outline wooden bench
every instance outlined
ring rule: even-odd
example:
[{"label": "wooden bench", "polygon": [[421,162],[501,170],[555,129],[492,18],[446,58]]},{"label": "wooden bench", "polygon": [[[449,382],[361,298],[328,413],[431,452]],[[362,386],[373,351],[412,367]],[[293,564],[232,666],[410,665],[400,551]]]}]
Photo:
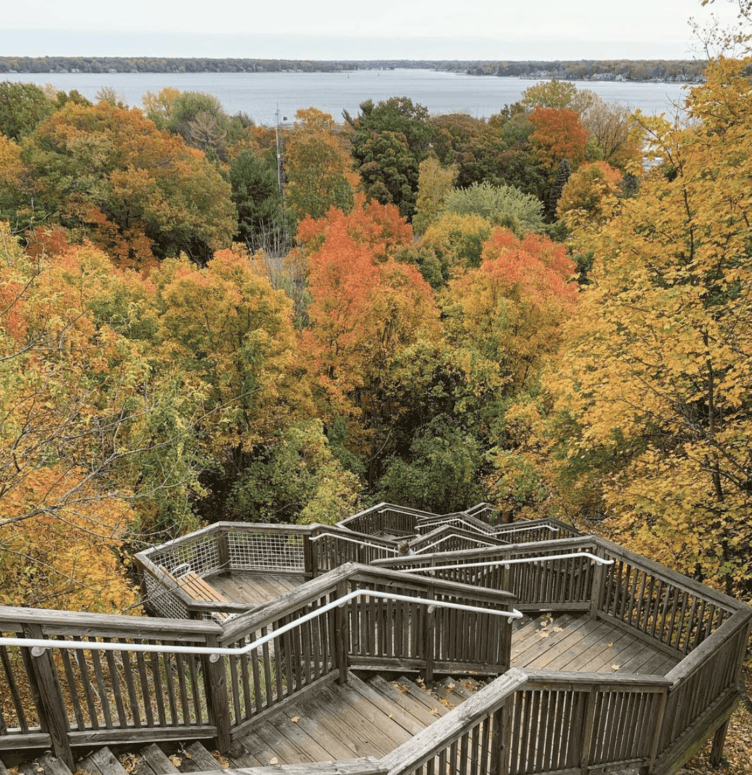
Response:
[{"label": "wooden bench", "polygon": [[[177,577],[167,570],[162,567],[163,572],[181,589],[194,600],[201,602],[211,602],[226,603],[231,602],[208,582],[193,571],[190,570]],[[213,612],[211,616],[219,621],[224,621],[231,615],[225,612]]]}]

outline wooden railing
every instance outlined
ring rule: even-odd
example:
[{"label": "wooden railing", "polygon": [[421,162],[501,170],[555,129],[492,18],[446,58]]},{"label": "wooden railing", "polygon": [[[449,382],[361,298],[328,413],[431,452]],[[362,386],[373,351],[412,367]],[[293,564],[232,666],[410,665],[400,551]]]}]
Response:
[{"label": "wooden railing", "polygon": [[504,561],[551,555],[564,555],[596,551],[597,544],[591,536],[530,544],[514,544],[496,547],[423,555],[404,556],[374,561],[374,566],[417,571],[429,572],[435,577],[491,589],[501,589],[511,592],[518,600],[517,607],[521,610],[536,610],[542,608],[557,611],[577,610],[586,611],[591,607],[595,569],[592,560],[585,557],[565,557],[533,563],[510,564],[504,567]]},{"label": "wooden railing", "polygon": [[423,535],[442,526],[450,526],[471,532],[475,532],[482,536],[490,536],[511,543],[526,543],[581,536],[580,532],[572,526],[552,518],[517,522],[494,526],[479,518],[471,509],[467,511],[444,515],[438,515],[421,518],[416,525],[416,531]]},{"label": "wooden railing", "polygon": [[410,549],[416,554],[457,551],[495,546],[502,546],[508,543],[491,535],[483,535],[476,532],[469,531],[450,525],[442,525],[410,542]]},{"label": "wooden railing", "polygon": [[415,534],[418,521],[422,518],[436,516],[428,512],[409,508],[383,502],[374,506],[337,523],[338,527],[369,535],[376,535],[383,533],[398,536],[411,536]]},{"label": "wooden railing", "polygon": [[513,668],[454,710],[398,748],[381,761],[391,775],[403,775],[456,772],[472,775],[499,773],[506,775],[533,775],[537,773],[588,773],[591,768],[599,772],[607,764],[649,766],[653,760],[658,726],[664,707],[669,681],[659,677],[628,675],[621,676],[575,673],[536,673]]},{"label": "wooden railing", "polygon": [[600,556],[615,560],[611,570],[604,576],[600,594],[594,602],[601,617],[647,637],[651,642],[680,655],[686,655],[696,648],[738,610],[738,603],[729,598],[647,559],[599,538],[596,542]]},{"label": "wooden railing", "polygon": [[[633,553],[598,538],[586,537],[519,546],[515,545],[425,557],[403,557],[375,562],[376,566],[416,570],[440,578],[512,591],[517,597],[520,610],[589,611],[591,616],[618,626],[657,649],[681,661],[666,677],[666,689],[650,750],[651,772],[667,772],[727,719],[738,693],[736,688],[748,639],[752,610],[734,600]],[[635,686],[623,688],[621,698],[608,699],[607,713],[637,719],[642,725],[654,710],[636,716]],[[559,772],[573,766],[571,756],[554,767],[552,762],[522,761],[521,754],[510,762],[509,773]],[[585,558],[546,559],[547,555],[587,551],[614,563],[605,567]],[[596,749],[593,766],[620,752]],[[503,560],[534,558],[534,561],[504,567]],[[546,747],[543,727],[535,733],[543,735],[543,749],[537,740],[535,757]],[[596,718],[604,718],[604,700],[598,700]],[[631,751],[635,761],[647,755],[644,749]],[[608,740],[609,729],[598,731],[598,741]],[[581,692],[581,678],[571,678],[572,684]],[[546,682],[555,680],[555,674],[546,674]]]},{"label": "wooden railing", "polygon": [[335,569],[345,562],[355,562],[368,565],[376,560],[398,556],[397,542],[338,527],[314,525],[311,529],[307,539],[312,545],[309,551],[311,571],[313,576]]},{"label": "wooden railing", "polygon": [[[0,735],[0,751],[50,745],[71,766],[71,746],[103,744],[126,744],[140,740],[214,736],[215,730],[210,699],[212,678],[217,668],[203,657],[173,653],[144,654],[130,650],[133,645],[193,646],[200,647],[215,645],[222,628],[213,623],[115,616],[4,607],[0,609],[0,631],[4,637],[56,640],[56,647],[40,651],[18,646],[0,646],[3,668],[0,674],[0,695],[3,701]],[[119,652],[65,648],[66,641],[116,642],[125,649]]]},{"label": "wooden railing", "polygon": [[[495,615],[442,608],[441,603],[465,603],[481,609],[507,610],[515,595],[522,610],[580,611],[613,624],[680,661],[666,678],[550,673],[508,673],[500,694],[479,694],[387,758],[392,773],[431,772],[453,761],[470,774],[490,765],[509,775],[583,772],[618,763],[635,764],[656,775],[667,772],[730,715],[752,616],[750,608],[604,540],[586,536],[436,554],[374,559],[371,565],[343,565],[254,610],[231,609],[238,615],[225,624],[116,617],[0,608],[0,630],[4,636],[57,639],[60,643],[36,655],[30,646],[0,646],[0,750],[51,745],[64,756],[75,745],[215,736],[222,751],[263,711],[334,676],[344,681],[348,668],[387,670],[420,669],[429,679],[434,671],[502,673],[508,666],[510,628]],[[340,528],[220,524],[145,554],[145,571],[157,578],[185,562],[208,576],[234,569],[284,569],[314,575],[347,556],[375,557],[392,552],[394,544]],[[284,627],[346,596],[356,587],[406,595],[408,600],[357,599],[282,633]],[[271,640],[246,654],[211,658],[176,653],[175,644],[216,648],[240,646],[266,636]],[[119,653],[67,648],[64,641],[89,640],[93,643],[113,640],[125,646]],[[141,644],[163,645],[167,652],[144,655],[129,647]],[[604,567],[582,553],[586,551],[614,564]],[[165,588],[182,605],[181,589]],[[436,603],[435,607],[416,602],[419,597]]]},{"label": "wooden railing", "polygon": [[[0,678],[3,702],[0,751],[50,745],[71,768],[73,746],[214,737],[223,751],[257,715],[335,673],[343,681],[351,663],[376,669],[419,668],[430,681],[434,669],[497,673],[509,667],[511,625],[499,612],[511,612],[511,594],[471,588],[443,580],[407,577],[399,573],[350,563],[301,586],[271,602],[232,619],[224,628],[216,623],[0,608],[0,630],[4,637],[46,642],[41,650],[34,644],[0,645],[3,668]],[[357,590],[398,593],[406,600],[349,600],[305,622],[303,618]],[[270,641],[241,655],[219,655],[215,650],[241,647],[272,634]],[[178,653],[177,647],[205,648],[214,654]],[[448,605],[474,606],[474,611],[448,609]],[[118,651],[100,649],[109,641],[116,641]],[[143,653],[144,648],[157,646],[158,653]]]}]

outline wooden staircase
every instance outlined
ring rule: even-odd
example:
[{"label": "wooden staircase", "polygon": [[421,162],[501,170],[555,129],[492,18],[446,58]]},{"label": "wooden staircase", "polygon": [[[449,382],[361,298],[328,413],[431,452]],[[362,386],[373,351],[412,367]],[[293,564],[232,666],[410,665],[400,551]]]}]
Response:
[{"label": "wooden staircase", "polygon": [[[263,767],[265,772],[290,771],[285,765],[307,764],[311,773],[310,763],[337,763],[332,772],[345,773],[347,761],[358,761],[360,775],[366,762],[372,760],[375,772],[380,772],[376,762],[471,696],[482,685],[471,678],[445,678],[428,688],[420,678],[413,680],[403,675],[391,681],[377,674],[363,678],[350,671],[347,683],[341,685],[333,681],[313,687],[311,691],[274,710],[254,724],[228,755],[213,754],[200,741],[163,748],[153,743],[135,755],[126,753],[119,760],[108,747],[98,749],[77,761],[76,771],[99,775],[171,775],[177,773],[198,773],[219,772],[227,768],[237,771]],[[19,775],[71,775],[71,769],[47,752],[41,757],[18,766]],[[4,767],[0,761],[0,775],[6,775]]]}]

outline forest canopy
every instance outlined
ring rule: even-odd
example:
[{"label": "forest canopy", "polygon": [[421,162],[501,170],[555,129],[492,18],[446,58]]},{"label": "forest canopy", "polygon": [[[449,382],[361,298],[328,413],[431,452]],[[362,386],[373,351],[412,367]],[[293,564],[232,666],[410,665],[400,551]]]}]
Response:
[{"label": "forest canopy", "polygon": [[407,97],[365,102],[341,124],[315,108],[300,111],[289,127],[256,126],[245,114],[229,115],[213,96],[166,88],[131,108],[108,89],[96,101],[27,84],[0,82],[0,412],[0,573],[3,603],[120,611],[138,602],[128,577],[131,553],[216,520],[332,523],[380,499],[447,513],[483,499],[523,517],[553,515],[626,542],[673,568],[746,597],[752,590],[749,526],[752,461],[750,214],[750,60],[718,59],[687,98],[687,120],[677,125],[610,104],[566,80],[543,80],[487,121],[462,114],[435,116]]}]

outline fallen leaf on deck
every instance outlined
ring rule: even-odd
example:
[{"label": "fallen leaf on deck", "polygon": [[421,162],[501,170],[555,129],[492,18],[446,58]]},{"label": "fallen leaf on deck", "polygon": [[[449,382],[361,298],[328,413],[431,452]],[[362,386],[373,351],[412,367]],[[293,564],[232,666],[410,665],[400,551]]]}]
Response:
[{"label": "fallen leaf on deck", "polygon": [[291,717],[290,720],[293,723],[297,723],[300,721],[300,717],[296,715],[296,716]]},{"label": "fallen leaf on deck", "polygon": [[274,765],[278,764],[278,760],[275,756],[274,758],[270,759],[269,764],[270,765]]},{"label": "fallen leaf on deck", "polygon": [[182,763],[182,759],[180,756],[176,755],[171,755],[169,758],[172,763],[176,768],[180,766]]},{"label": "fallen leaf on deck", "polygon": [[410,692],[409,691],[408,687],[403,686],[402,684],[394,683],[393,686],[400,691],[404,693]]},{"label": "fallen leaf on deck", "polygon": [[429,712],[434,715],[440,715],[438,708],[434,708],[436,707],[432,708],[431,708]]},{"label": "fallen leaf on deck", "polygon": [[549,633],[547,632],[542,631],[538,634],[541,638],[545,638],[549,637]]},{"label": "fallen leaf on deck", "polygon": [[620,665],[618,664],[612,664],[611,667],[614,670],[618,670],[620,669]]},{"label": "fallen leaf on deck", "polygon": [[553,628],[553,631],[557,633],[562,631],[563,629],[564,628],[558,626]]}]

